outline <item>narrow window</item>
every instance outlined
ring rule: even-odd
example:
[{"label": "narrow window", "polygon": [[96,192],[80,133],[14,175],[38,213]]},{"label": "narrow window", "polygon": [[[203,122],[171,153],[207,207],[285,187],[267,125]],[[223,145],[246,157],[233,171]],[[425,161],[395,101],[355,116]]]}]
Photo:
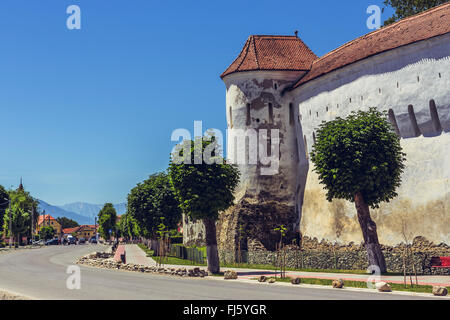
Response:
[{"label": "narrow window", "polygon": [[339,104],[337,104],[337,110],[339,108]]},{"label": "narrow window", "polygon": [[381,88],[379,88],[379,94],[381,94]]},{"label": "narrow window", "polygon": [[361,101],[363,101],[363,96],[361,96]]},{"label": "narrow window", "polygon": [[441,73],[439,73],[439,78],[441,78]]},{"label": "narrow window", "polygon": [[289,105],[289,121],[290,125],[293,125],[294,123],[294,110],[293,105],[291,102]]},{"label": "narrow window", "polygon": [[434,129],[439,133],[442,132],[442,127],[440,123],[439,116],[437,112],[437,108],[436,107],[435,102],[432,98],[429,103],[430,113]]},{"label": "narrow window", "polygon": [[230,105],[229,110],[230,124],[230,128],[233,128],[233,123],[232,112],[232,108]]},{"label": "narrow window", "polygon": [[400,133],[398,125],[396,119],[395,115],[392,109],[389,109],[388,114],[390,123],[391,123],[394,129],[394,130],[399,137],[400,137]]},{"label": "narrow window", "polygon": [[277,83],[274,83],[274,89],[277,90],[278,88],[278,87]]},{"label": "narrow window", "polygon": [[349,98],[350,104],[352,102],[351,98]]},{"label": "narrow window", "polygon": [[414,136],[417,137],[421,135],[420,129],[419,129],[414,111],[414,109],[412,105],[409,105],[408,107],[408,111],[411,123],[413,130]]},{"label": "narrow window", "polygon": [[317,111],[316,113],[317,117],[319,117],[319,113]]},{"label": "narrow window", "polygon": [[304,143],[305,149],[306,159],[308,160],[309,158],[308,149],[306,136],[304,134]]},{"label": "narrow window", "polygon": [[270,102],[269,105],[269,123],[273,124],[274,123],[273,110],[273,106]]},{"label": "narrow window", "polygon": [[417,82],[420,82],[420,78],[421,77],[417,76]]},{"label": "narrow window", "polygon": [[247,103],[246,108],[246,124],[247,126],[251,124],[250,109],[250,105],[251,104]]},{"label": "narrow window", "polygon": [[271,130],[269,130],[271,129],[267,130],[267,154],[270,158],[271,154]]},{"label": "narrow window", "polygon": [[397,88],[399,88],[399,82],[397,82]]},{"label": "narrow window", "polygon": [[326,112],[330,111],[329,110],[328,105],[326,108]]},{"label": "narrow window", "polygon": [[315,144],[316,143],[316,139],[315,132],[313,132],[313,143]]}]

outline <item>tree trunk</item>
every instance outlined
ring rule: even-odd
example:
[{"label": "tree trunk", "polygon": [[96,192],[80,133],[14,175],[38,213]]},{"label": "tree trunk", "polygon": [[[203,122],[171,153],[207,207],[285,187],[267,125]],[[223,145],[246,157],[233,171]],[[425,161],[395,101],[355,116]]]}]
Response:
[{"label": "tree trunk", "polygon": [[358,220],[362,230],[364,241],[369,263],[369,265],[375,265],[379,267],[381,273],[385,273],[387,270],[385,260],[378,239],[376,226],[375,222],[371,219],[370,214],[369,207],[365,201],[361,193],[359,191],[355,196],[355,204],[358,216]]},{"label": "tree trunk", "polygon": [[220,271],[219,259],[217,247],[216,228],[216,221],[213,219],[204,219],[204,222],[206,234],[207,256],[208,271],[212,273],[219,273]]}]

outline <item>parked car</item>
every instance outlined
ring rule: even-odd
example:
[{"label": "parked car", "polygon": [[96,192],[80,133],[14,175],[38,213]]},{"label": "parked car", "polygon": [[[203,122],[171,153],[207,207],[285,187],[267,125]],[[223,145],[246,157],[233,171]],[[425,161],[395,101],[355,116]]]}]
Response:
[{"label": "parked car", "polygon": [[93,237],[88,241],[92,244],[97,244],[97,240],[96,237]]},{"label": "parked car", "polygon": [[47,241],[46,240],[45,245],[57,245],[59,244],[59,240],[57,239],[52,239]]},{"label": "parked car", "polygon": [[45,244],[44,240],[40,239],[42,240],[39,240],[35,241],[31,244],[36,245],[44,245]]},{"label": "parked car", "polygon": [[72,244],[76,244],[76,242],[77,242],[75,237],[69,237],[67,238],[68,242],[68,245]]},{"label": "parked car", "polygon": [[78,240],[78,244],[85,244],[86,242],[85,238],[81,238]]}]

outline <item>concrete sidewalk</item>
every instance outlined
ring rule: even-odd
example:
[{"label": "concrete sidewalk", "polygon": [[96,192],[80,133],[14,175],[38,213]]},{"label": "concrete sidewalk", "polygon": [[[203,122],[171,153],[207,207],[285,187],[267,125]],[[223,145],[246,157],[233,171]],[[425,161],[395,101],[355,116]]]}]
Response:
[{"label": "concrete sidewalk", "polygon": [[125,246],[126,258],[126,263],[130,263],[139,265],[150,266],[155,266],[157,265],[155,261],[151,258],[146,256],[146,253],[135,244],[126,244]]},{"label": "concrete sidewalk", "polygon": [[[366,282],[371,277],[378,282],[381,281],[403,284],[403,276],[397,276],[383,275],[378,278],[374,278],[374,276],[362,274],[334,273],[316,272],[286,271],[286,276],[293,278],[298,277],[302,278],[335,279],[341,279],[349,281],[361,281]],[[142,264],[140,265],[153,266],[157,264],[151,257],[147,257],[143,250],[134,244],[126,245],[126,259],[127,263]],[[222,271],[227,270],[233,270],[237,272],[240,279],[249,279],[257,277],[261,275],[270,276],[280,275],[280,273],[273,270],[252,269],[242,268],[227,268],[221,267]],[[418,275],[418,283],[421,285],[436,285],[450,287],[450,276],[434,275]],[[189,269],[197,267],[206,268],[205,266],[185,265],[169,265],[165,264],[164,267],[169,268],[184,268]],[[409,285],[409,275],[407,278],[407,282]],[[413,276],[413,282],[415,285],[415,277]]]}]

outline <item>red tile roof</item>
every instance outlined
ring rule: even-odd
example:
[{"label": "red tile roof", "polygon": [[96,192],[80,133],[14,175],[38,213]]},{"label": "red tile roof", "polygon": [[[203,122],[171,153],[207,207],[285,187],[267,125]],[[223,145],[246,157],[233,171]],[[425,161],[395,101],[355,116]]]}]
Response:
[{"label": "red tile roof", "polygon": [[445,34],[450,32],[450,2],[416,15],[404,19],[391,25],[382,28],[349,42],[325,55],[319,59],[313,62],[311,70],[298,81],[293,87],[293,89],[309,81],[317,78],[330,72],[371,56],[393,49],[416,42]]},{"label": "red tile roof", "polygon": [[38,224],[41,224],[43,222],[44,218],[44,216],[46,221],[57,220],[50,215],[48,214],[45,215],[40,215],[38,218]]},{"label": "red tile roof", "polygon": [[223,78],[232,73],[246,71],[271,70],[278,70],[301,71],[309,70],[313,61],[318,58],[298,37],[294,36],[255,35],[251,35],[247,40],[240,54],[221,76]]},{"label": "red tile roof", "polygon": [[75,227],[73,228],[67,228],[63,229],[63,233],[66,234],[72,234],[73,232],[77,232],[80,227]]},{"label": "red tile roof", "polygon": [[99,225],[82,225],[77,227],[71,228],[69,228],[63,229],[63,233],[68,234],[70,234],[74,232],[78,232],[81,229],[90,228],[94,229],[97,228],[98,230]]}]

